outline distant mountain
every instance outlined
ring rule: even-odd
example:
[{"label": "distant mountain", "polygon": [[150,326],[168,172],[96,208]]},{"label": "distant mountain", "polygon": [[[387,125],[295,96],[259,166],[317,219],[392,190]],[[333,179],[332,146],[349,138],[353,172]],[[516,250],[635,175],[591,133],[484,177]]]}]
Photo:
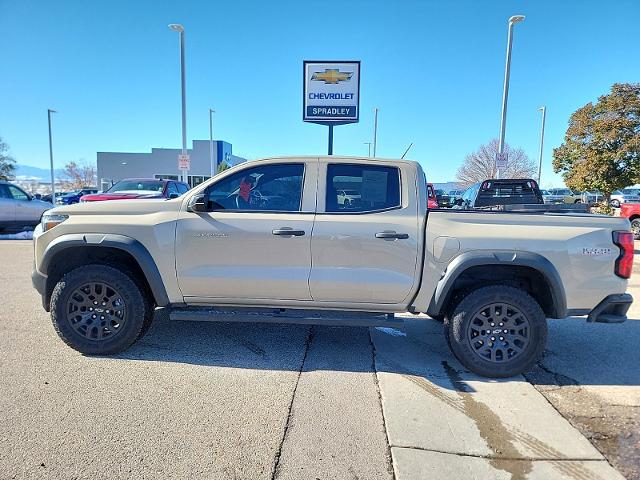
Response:
[{"label": "distant mountain", "polygon": [[[30,166],[26,165],[16,164],[16,168],[15,173],[16,178],[33,178],[43,180],[50,180],[50,170],[43,168]],[[65,178],[64,171],[63,169],[55,169],[55,178]]]}]

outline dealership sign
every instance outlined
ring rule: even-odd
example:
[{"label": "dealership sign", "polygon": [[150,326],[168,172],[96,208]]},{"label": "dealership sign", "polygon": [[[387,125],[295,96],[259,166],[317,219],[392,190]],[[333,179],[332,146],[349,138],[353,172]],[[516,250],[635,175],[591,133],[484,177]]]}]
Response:
[{"label": "dealership sign", "polygon": [[360,61],[304,61],[303,65],[304,73],[304,80],[303,121],[328,125],[335,125],[359,122]]}]

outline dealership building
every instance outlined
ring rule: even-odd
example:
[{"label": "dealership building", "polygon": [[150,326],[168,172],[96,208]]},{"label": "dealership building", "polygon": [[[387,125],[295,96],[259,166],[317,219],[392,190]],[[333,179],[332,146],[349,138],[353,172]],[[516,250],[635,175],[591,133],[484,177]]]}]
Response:
[{"label": "dealership building", "polygon": [[[150,153],[108,152],[97,152],[97,170],[98,188],[105,190],[116,182],[125,178],[153,178],[178,179],[178,156],[182,153],[182,149],[158,148],[152,148]],[[210,178],[213,170],[222,163],[233,166],[246,160],[232,154],[232,144],[219,140],[213,140],[213,163],[211,159],[210,150],[211,145],[209,140],[193,140],[191,149],[186,150],[190,157],[191,167],[188,173],[189,184],[193,187]]]}]

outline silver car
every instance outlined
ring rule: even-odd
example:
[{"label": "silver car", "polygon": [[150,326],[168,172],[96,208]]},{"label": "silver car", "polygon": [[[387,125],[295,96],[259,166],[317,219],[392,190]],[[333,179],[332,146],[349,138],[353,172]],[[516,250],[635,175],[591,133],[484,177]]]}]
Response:
[{"label": "silver car", "polygon": [[5,181],[0,181],[0,231],[11,229],[18,229],[39,224],[43,213],[47,210],[54,207],[51,203],[36,199],[15,185]]}]

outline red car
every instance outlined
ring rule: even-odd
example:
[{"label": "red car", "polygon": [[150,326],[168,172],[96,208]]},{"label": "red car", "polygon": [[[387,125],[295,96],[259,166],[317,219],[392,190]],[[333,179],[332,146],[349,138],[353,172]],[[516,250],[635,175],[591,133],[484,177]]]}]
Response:
[{"label": "red car", "polygon": [[435,209],[439,208],[439,205],[436,198],[436,194],[432,183],[427,183],[428,203],[428,209]]},{"label": "red car", "polygon": [[187,192],[190,187],[185,183],[172,180],[158,179],[139,179],[133,178],[119,181],[106,191],[102,193],[85,195],[81,197],[80,202],[89,202],[111,200],[115,200],[161,198],[167,199],[176,198]]},{"label": "red car", "polygon": [[631,223],[631,229],[633,233],[635,240],[640,240],[640,204],[636,203],[620,203],[620,216],[629,219]]}]

